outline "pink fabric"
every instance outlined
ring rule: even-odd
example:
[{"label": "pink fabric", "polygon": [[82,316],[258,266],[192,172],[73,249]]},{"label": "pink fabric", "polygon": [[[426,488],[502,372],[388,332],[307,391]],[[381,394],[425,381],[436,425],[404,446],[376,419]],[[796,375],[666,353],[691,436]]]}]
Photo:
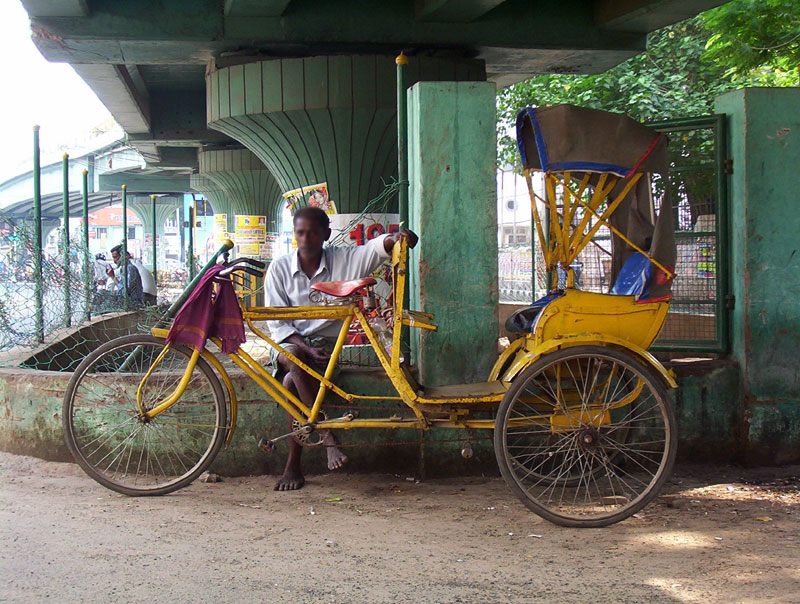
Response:
[{"label": "pink fabric", "polygon": [[215,282],[214,278],[224,267],[217,264],[208,270],[177,314],[167,337],[167,343],[185,345],[198,350],[202,350],[208,337],[219,337],[222,342],[222,351],[227,354],[235,352],[245,340],[245,336],[242,315],[232,283],[227,279],[222,282]]}]

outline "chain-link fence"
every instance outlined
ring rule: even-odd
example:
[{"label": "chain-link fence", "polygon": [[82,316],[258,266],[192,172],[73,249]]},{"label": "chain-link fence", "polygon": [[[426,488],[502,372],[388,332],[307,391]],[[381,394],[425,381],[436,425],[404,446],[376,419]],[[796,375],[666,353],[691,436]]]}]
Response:
[{"label": "chain-link fence", "polygon": [[82,233],[71,237],[66,247],[59,228],[59,248],[55,254],[42,249],[38,255],[35,231],[31,223],[12,218],[0,211],[0,366],[19,366],[43,370],[70,371],[94,348],[115,337],[149,329],[158,319],[169,303],[179,295],[186,283],[185,275],[159,274],[158,305],[147,306],[125,297],[124,288],[120,290],[109,284],[108,263],[91,257]]}]

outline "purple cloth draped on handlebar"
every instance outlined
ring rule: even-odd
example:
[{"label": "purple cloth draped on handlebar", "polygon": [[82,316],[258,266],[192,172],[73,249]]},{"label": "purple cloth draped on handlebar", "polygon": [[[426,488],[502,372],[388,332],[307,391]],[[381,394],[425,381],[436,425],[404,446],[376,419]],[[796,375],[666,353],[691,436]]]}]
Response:
[{"label": "purple cloth draped on handlebar", "polygon": [[214,280],[215,276],[226,267],[216,264],[208,270],[176,315],[166,340],[169,343],[184,345],[199,350],[203,349],[208,338],[217,337],[222,341],[222,351],[227,354],[234,353],[245,340],[242,314],[233,285],[229,279]]}]

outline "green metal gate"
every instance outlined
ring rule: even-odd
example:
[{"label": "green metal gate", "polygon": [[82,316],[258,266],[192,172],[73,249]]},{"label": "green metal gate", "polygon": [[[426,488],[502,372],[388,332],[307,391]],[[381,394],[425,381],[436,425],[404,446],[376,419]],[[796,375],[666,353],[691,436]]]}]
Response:
[{"label": "green metal gate", "polygon": [[667,321],[653,349],[668,351],[691,351],[717,353],[727,353],[729,343],[728,312],[732,299],[729,295],[729,248],[727,180],[731,167],[727,158],[725,118],[722,114],[647,124],[669,136],[670,175],[668,184],[674,209],[676,240],[678,246],[677,275],[672,290],[673,296]]}]

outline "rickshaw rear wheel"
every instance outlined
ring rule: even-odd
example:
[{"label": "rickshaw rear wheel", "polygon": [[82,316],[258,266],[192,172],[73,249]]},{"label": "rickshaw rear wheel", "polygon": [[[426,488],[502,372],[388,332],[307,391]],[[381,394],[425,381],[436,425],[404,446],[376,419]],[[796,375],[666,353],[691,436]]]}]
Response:
[{"label": "rickshaw rear wheel", "polygon": [[674,414],[668,402],[666,385],[660,375],[632,355],[611,347],[586,345],[564,349],[543,356],[522,372],[514,381],[502,400],[496,416],[494,436],[495,453],[503,478],[525,505],[544,518],[560,526],[592,528],[606,526],[625,519],[640,510],[657,495],[673,466],[677,444]]}]

